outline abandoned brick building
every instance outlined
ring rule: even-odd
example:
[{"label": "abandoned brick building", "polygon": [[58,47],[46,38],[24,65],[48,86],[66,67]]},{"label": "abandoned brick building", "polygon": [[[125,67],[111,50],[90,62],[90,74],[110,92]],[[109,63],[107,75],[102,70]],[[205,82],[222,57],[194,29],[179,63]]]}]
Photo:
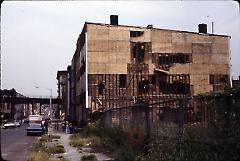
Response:
[{"label": "abandoned brick building", "polygon": [[86,22],[76,44],[76,50],[72,59],[71,70],[71,106],[74,107],[77,120],[87,120],[87,110],[91,112],[99,111],[132,105],[141,101],[145,101],[153,103],[163,99],[169,99],[177,97],[192,96],[202,93],[219,90],[223,89],[229,82],[229,43],[230,37],[223,35],[208,34],[206,24],[199,24],[199,32],[193,32],[154,28],[152,24],[145,27],[130,26],[118,24],[118,16],[112,15],[110,24],[92,23]]}]

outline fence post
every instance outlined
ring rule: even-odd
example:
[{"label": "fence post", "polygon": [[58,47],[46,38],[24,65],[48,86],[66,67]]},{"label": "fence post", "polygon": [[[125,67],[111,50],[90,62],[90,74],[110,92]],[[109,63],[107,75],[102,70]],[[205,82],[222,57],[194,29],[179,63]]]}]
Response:
[{"label": "fence post", "polygon": [[145,117],[146,127],[146,132],[147,136],[146,136],[148,140],[150,137],[151,129],[150,125],[151,127],[150,122],[150,116],[149,107],[149,103],[147,102],[142,102],[141,105],[144,109],[145,113]]},{"label": "fence post", "polygon": [[179,151],[180,159],[182,156],[182,148],[183,140],[184,130],[185,116],[185,112],[187,105],[187,99],[185,98],[183,98],[179,100],[178,118],[178,127],[179,125],[178,135],[177,150]]}]

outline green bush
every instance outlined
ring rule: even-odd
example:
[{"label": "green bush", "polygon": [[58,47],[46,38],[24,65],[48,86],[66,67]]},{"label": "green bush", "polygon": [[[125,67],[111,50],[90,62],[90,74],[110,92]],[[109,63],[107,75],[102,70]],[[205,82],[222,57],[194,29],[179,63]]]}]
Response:
[{"label": "green bush", "polygon": [[65,151],[64,146],[62,145],[53,145],[55,146],[48,147],[47,150],[48,153],[53,154],[64,153]]},{"label": "green bush", "polygon": [[89,154],[91,155],[84,155],[81,157],[81,161],[97,161],[97,159],[95,155],[93,154]]},{"label": "green bush", "polygon": [[28,157],[27,161],[51,161],[53,160],[49,159],[49,157],[48,153],[40,151],[36,152],[32,152]]}]

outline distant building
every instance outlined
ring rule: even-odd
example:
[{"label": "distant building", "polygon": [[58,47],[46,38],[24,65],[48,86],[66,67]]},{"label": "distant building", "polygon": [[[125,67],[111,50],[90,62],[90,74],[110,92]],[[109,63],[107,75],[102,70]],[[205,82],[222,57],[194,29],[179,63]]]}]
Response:
[{"label": "distant building", "polygon": [[[15,97],[19,96],[17,97],[22,96],[18,94],[14,88],[10,89],[12,90],[5,89],[0,91],[1,105],[1,115],[2,115],[4,119],[14,119],[14,116],[16,112],[15,106],[16,106],[15,104],[7,103],[5,103],[4,98],[7,97]],[[19,105],[18,106],[19,108]]]},{"label": "distant building", "polygon": [[236,79],[237,80],[232,80],[233,87],[238,88],[240,88],[240,77],[239,75],[238,80]]},{"label": "distant building", "polygon": [[152,24],[146,27],[142,27],[122,25],[118,25],[118,16],[111,16],[111,24],[90,23],[86,22],[78,39],[75,53],[72,59],[71,78],[71,94],[72,98],[71,103],[74,110],[74,119],[81,121],[87,121],[87,112],[103,111],[109,109],[132,105],[138,102],[143,101],[153,103],[159,100],[173,98],[177,96],[193,96],[202,93],[220,90],[229,85],[229,43],[230,37],[225,35],[208,34],[206,24],[199,24],[199,32],[193,32],[154,28]]},{"label": "distant building", "polygon": [[57,72],[58,88],[58,97],[62,99],[62,105],[60,105],[61,113],[61,114],[65,115],[69,115],[69,112],[67,104],[68,100],[68,71],[59,71]]}]

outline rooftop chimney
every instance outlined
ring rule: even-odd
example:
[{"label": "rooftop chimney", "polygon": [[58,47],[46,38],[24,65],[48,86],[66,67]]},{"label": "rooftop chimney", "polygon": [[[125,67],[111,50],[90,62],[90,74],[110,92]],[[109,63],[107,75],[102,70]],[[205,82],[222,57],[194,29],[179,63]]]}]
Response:
[{"label": "rooftop chimney", "polygon": [[148,30],[149,29],[152,29],[154,27],[152,26],[154,25],[151,24],[147,25]]},{"label": "rooftop chimney", "polygon": [[203,33],[207,34],[207,24],[201,23],[203,24],[200,24],[198,25],[199,33]]},{"label": "rooftop chimney", "polygon": [[110,15],[110,24],[113,25],[118,25],[118,15]]}]

